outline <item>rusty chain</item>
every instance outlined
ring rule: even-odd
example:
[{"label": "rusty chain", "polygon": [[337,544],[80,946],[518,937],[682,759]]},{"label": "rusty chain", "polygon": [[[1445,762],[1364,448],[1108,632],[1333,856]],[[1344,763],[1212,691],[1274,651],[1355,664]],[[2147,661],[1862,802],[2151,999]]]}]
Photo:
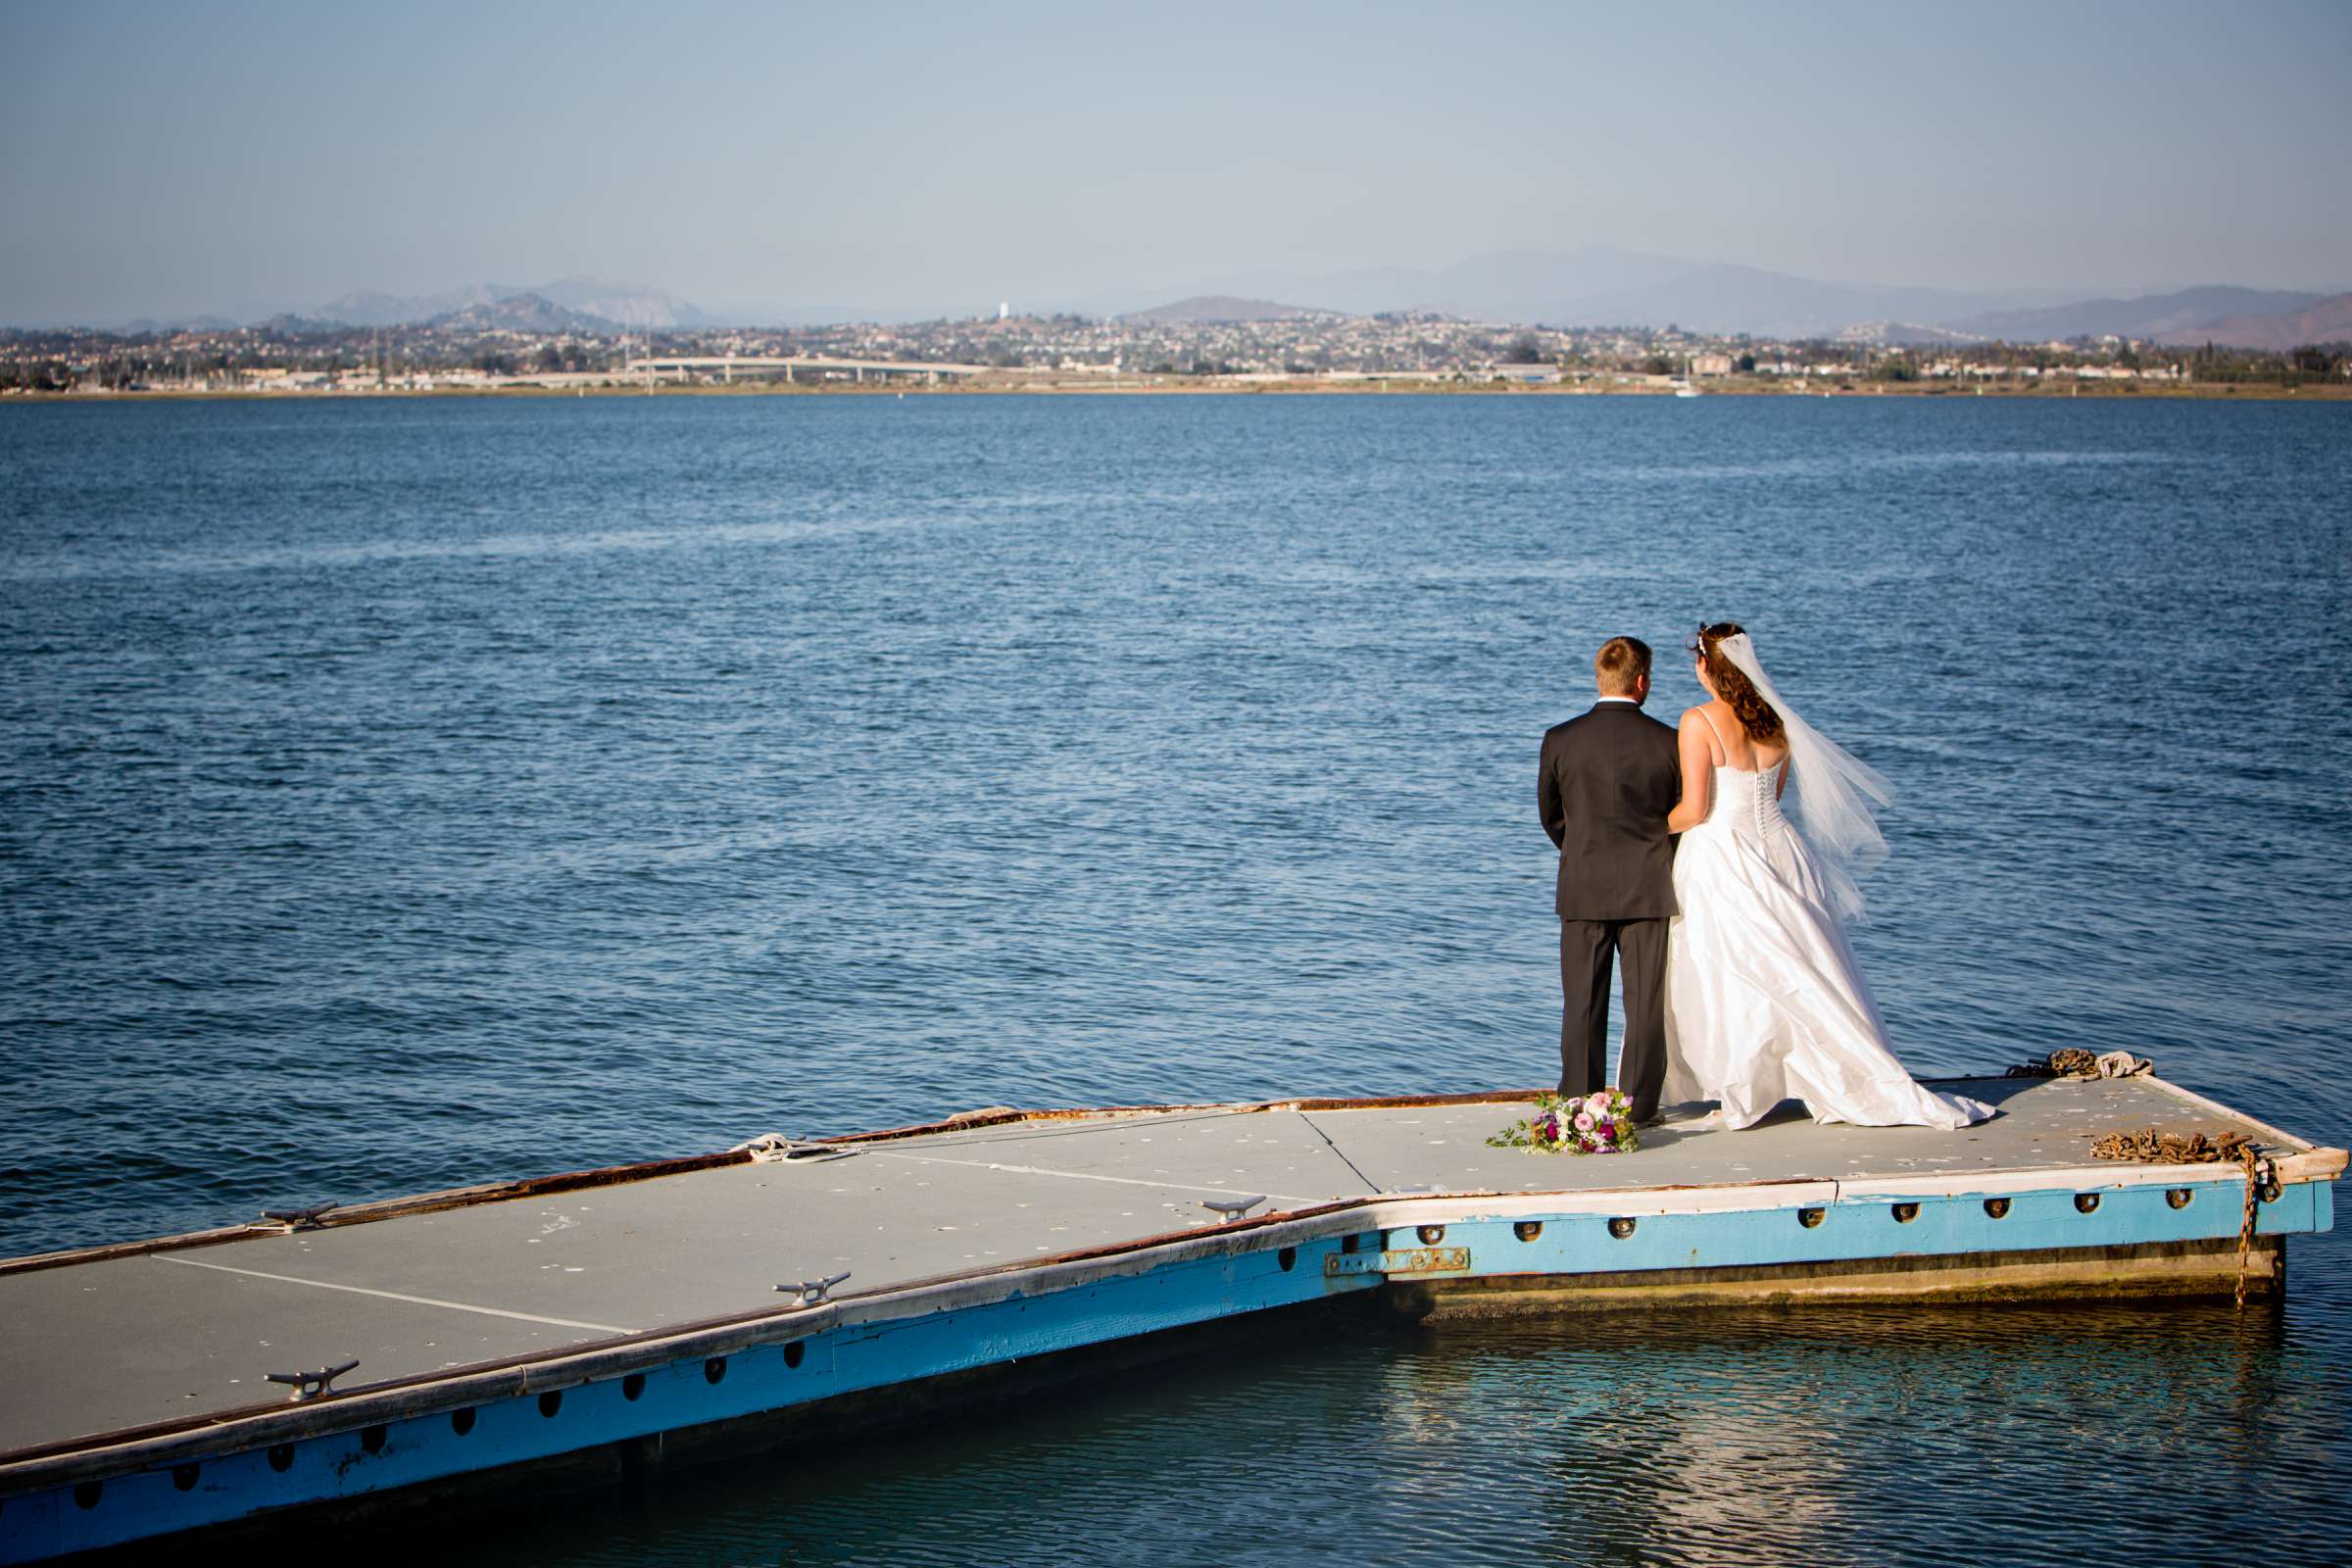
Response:
[{"label": "rusty chain", "polygon": [[2235,1306],[2242,1311],[2246,1298],[2251,1248],[2257,1224],[2257,1208],[2263,1164],[2251,1144],[2241,1143],[2238,1152],[2246,1174],[2246,1180],[2238,1250],[2238,1264],[2234,1297]]},{"label": "rusty chain", "polygon": [[2006,1069],[2005,1076],[2049,1078],[2060,1077],[2096,1078],[2099,1074],[2096,1054],[2082,1048],[2065,1048],[2051,1053],[2040,1060],[2017,1064]]},{"label": "rusty chain", "polygon": [[2152,1127],[2135,1131],[2108,1133],[2094,1139],[2090,1152],[2093,1158],[2174,1164],[2238,1161],[2240,1150],[2249,1150],[2253,1147],[2241,1133],[2223,1131],[2209,1142],[2204,1133],[2181,1134],[2162,1133]]},{"label": "rusty chain", "polygon": [[2152,1061],[2127,1051],[2119,1050],[2098,1054],[2084,1048],[2063,1048],[2035,1060],[2011,1065],[2003,1075],[2010,1078],[2078,1079],[2126,1078],[2154,1070]]},{"label": "rusty chain", "polygon": [[2203,1131],[2189,1134],[2162,1133],[2153,1127],[2133,1131],[2112,1132],[2093,1139],[2091,1157],[2166,1164],[2235,1163],[2243,1167],[2245,1179],[2234,1299],[2239,1310],[2245,1305],[2249,1280],[2251,1250],[2257,1227],[2258,1207],[2268,1162],[2260,1156],[2257,1146],[2242,1134],[2224,1130],[2209,1141]]}]

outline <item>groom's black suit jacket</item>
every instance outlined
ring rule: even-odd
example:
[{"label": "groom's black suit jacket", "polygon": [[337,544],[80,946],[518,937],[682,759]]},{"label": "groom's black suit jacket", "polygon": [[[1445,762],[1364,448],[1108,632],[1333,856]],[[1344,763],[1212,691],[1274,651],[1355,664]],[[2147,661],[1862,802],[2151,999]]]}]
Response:
[{"label": "groom's black suit jacket", "polygon": [[1565,919],[1602,921],[1668,917],[1676,912],[1672,882],[1674,844],[1663,824],[1681,796],[1677,732],[1629,702],[1600,702],[1587,713],[1548,729],[1542,745],[1538,809],[1546,832],[1561,852],[1556,882],[1556,912]]}]

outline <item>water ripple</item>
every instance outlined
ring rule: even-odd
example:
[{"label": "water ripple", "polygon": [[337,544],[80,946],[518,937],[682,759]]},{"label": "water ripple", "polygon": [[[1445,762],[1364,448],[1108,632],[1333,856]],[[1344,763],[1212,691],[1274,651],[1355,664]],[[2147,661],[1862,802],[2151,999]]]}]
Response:
[{"label": "water ripple", "polygon": [[[1894,780],[1893,849],[1857,940],[1906,1057],[1922,1072],[1984,1068],[2061,1045],[2125,1046],[2253,1112],[2343,1139],[2352,938],[2350,408],[1899,401],[959,399],[18,406],[0,422],[0,1252],[219,1224],[259,1210],[722,1148],[754,1133],[897,1125],[985,1103],[1092,1103],[1470,1089],[1542,1080],[1557,1035],[1549,858],[1529,802],[1537,736],[1584,704],[1591,649],[1625,630],[1660,647],[1659,710],[1697,695],[1676,649],[1699,617],[1747,619],[1784,686]],[[1552,1561],[2061,1561],[2134,1542],[2142,1554],[2330,1557],[2345,1532],[2349,1260],[2327,1237],[2298,1245],[2288,1313],[1817,1315],[1355,1340],[1224,1359],[850,1459],[731,1470],[497,1539],[508,1560],[1415,1561],[1495,1551]]]}]

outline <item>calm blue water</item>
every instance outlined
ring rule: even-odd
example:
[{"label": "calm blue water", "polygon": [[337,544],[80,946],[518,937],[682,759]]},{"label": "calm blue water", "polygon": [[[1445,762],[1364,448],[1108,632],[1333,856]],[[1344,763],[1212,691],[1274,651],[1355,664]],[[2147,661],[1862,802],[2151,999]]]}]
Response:
[{"label": "calm blue water", "polygon": [[[2337,1143],[2351,1135],[2352,407],[1896,400],[677,399],[13,407],[0,422],[0,1253],[232,1221],[273,1203],[382,1195],[933,1117],[969,1106],[1449,1090],[1546,1082],[1556,1069],[1555,928],[1532,785],[1541,729],[1586,706],[1591,649],[1621,630],[1673,650],[1700,617],[1744,619],[1781,685],[1901,790],[1861,948],[1908,1061],[1923,1074],[1991,1067],[2064,1044],[2138,1050],[2174,1079]],[[493,1531],[482,1551],[508,1561],[1456,1559],[1473,1544],[1555,1561],[2075,1561],[2119,1540],[2179,1558],[2337,1555],[2352,1527],[2352,1250],[2333,1237],[2298,1245],[2284,1311],[1747,1315],[1296,1347],[1139,1377],[1077,1403],[818,1463],[734,1467]],[[1669,716],[1698,693],[1669,656],[1652,706]]]}]

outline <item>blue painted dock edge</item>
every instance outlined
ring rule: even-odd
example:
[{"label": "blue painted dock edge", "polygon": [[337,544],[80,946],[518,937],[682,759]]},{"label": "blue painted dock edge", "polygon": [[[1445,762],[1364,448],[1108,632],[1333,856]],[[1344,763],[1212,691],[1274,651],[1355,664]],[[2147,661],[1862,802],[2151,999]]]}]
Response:
[{"label": "blue painted dock edge", "polygon": [[[1382,1287],[1400,1269],[1430,1279],[1559,1276],[2000,1254],[2234,1240],[2239,1233],[2243,1181],[2207,1166],[2199,1179],[2159,1184],[2151,1171],[2102,1186],[1939,1194],[1815,1181],[1743,1189],[1666,1189],[1505,1197],[1385,1197],[1149,1243],[1095,1258],[1022,1268],[649,1336],[514,1366],[456,1373],[422,1391],[366,1392],[220,1423],[182,1435],[7,1466],[0,1476],[0,1561],[30,1561],[428,1484],[1012,1361]],[[2326,1179],[2288,1182],[2259,1205],[2259,1234],[2273,1238],[2331,1229],[2332,1188]]]}]

